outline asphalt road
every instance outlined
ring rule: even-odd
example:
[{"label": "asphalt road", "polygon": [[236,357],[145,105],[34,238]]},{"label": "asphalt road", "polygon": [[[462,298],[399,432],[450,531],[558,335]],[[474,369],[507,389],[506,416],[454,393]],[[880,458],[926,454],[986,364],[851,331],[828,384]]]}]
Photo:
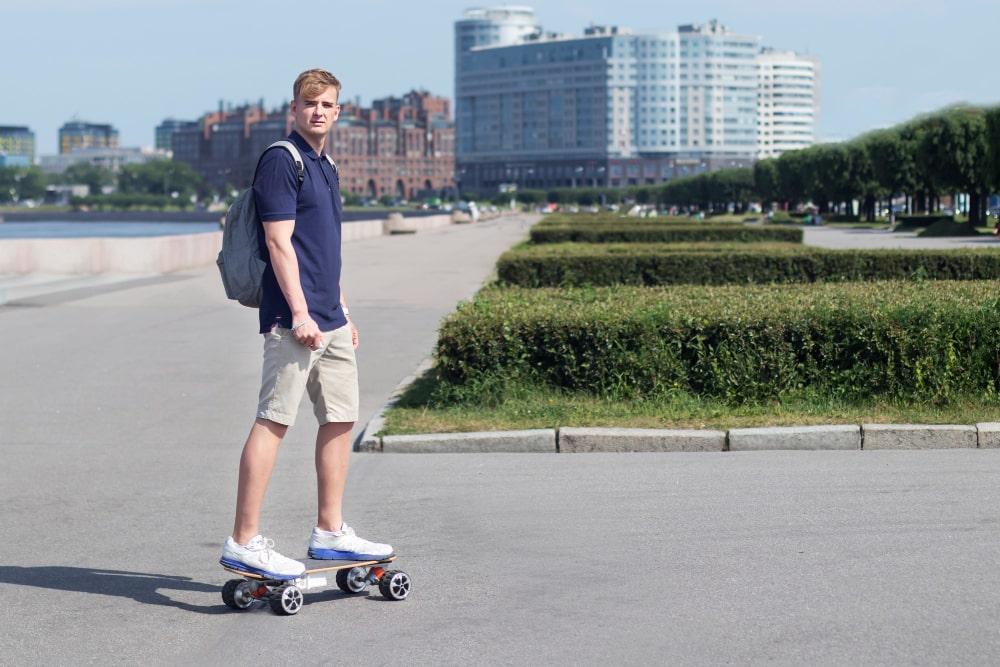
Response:
[{"label": "asphalt road", "polygon": [[[255,405],[260,349],[252,311],[224,301],[213,270],[35,298],[0,309],[0,397],[0,537],[0,663],[307,664],[734,664],[994,664],[1000,660],[1000,570],[997,566],[1000,516],[1000,451],[858,452],[530,455],[355,455],[347,493],[347,519],[365,535],[394,543],[414,583],[410,600],[393,604],[377,595],[348,598],[335,589],[306,594],[306,605],[296,617],[278,618],[265,607],[238,613],[223,607],[218,591],[228,576],[215,562],[231,523],[239,450]],[[497,254],[526,234],[525,221],[510,220],[422,234],[360,241],[345,246],[345,286],[361,330],[362,414],[368,416],[432,347],[438,320],[486,279]],[[313,521],[312,418],[305,407],[283,448],[263,516],[264,529],[288,555],[303,554]]]}]

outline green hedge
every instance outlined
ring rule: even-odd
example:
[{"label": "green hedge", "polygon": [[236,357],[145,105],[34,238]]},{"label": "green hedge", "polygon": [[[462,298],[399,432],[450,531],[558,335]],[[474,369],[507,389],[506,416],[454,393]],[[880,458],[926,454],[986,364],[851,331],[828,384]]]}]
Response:
[{"label": "green hedge", "polygon": [[990,249],[964,250],[832,250],[785,244],[755,244],[751,251],[746,245],[590,244],[546,244],[516,249],[502,254],[497,263],[499,281],[504,284],[528,287],[599,285],[648,285],[695,284],[710,285],[760,283],[798,283],[888,280],[918,277],[927,279],[980,280],[1000,278],[1000,252]]},{"label": "green hedge", "polygon": [[919,237],[951,237],[974,236],[980,235],[978,231],[973,227],[964,222],[957,222],[950,218],[945,218],[935,222],[918,233]]},{"label": "green hedge", "polygon": [[598,213],[554,213],[546,216],[539,222],[537,226],[591,224],[641,224],[645,223],[652,224],[694,224],[700,221],[684,216],[662,216],[646,217],[628,216],[622,213],[602,212]]},{"label": "green hedge", "polygon": [[940,221],[954,221],[954,216],[936,215],[928,215],[904,215],[896,217],[896,222],[898,226],[903,226],[911,228],[921,228],[928,227]]},{"label": "green hedge", "polygon": [[617,224],[537,225],[531,229],[530,238],[533,243],[558,243],[567,242],[600,243],[628,242],[637,243],[717,242],[765,242],[772,241],[802,243],[803,234],[801,229],[776,226],[748,226],[729,224],[661,224],[646,222],[638,224]]},{"label": "green hedge", "polygon": [[437,367],[444,386],[468,392],[512,382],[527,382],[609,397],[626,398],[659,395],[679,390],[740,402],[768,399],[807,389],[833,396],[947,400],[967,395],[995,396],[1000,388],[1000,301],[996,282],[938,282],[839,283],[798,286],[550,289],[488,288],[443,322],[437,348]]}]

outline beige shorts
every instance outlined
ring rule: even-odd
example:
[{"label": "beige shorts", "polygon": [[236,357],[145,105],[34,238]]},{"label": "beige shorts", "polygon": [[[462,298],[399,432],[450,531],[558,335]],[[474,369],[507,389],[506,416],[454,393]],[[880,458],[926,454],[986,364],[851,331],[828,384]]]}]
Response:
[{"label": "beige shorts", "polygon": [[324,344],[315,352],[299,343],[289,329],[276,327],[264,335],[263,369],[257,416],[284,425],[293,425],[304,392],[308,391],[319,424],[357,421],[359,398],[356,358],[352,343],[350,325],[346,325],[324,334]]}]

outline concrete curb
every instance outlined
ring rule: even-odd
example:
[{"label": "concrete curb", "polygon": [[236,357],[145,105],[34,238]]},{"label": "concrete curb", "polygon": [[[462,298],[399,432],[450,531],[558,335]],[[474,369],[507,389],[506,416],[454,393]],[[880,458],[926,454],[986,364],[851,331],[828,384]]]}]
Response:
[{"label": "concrete curb", "polygon": [[952,425],[934,425],[862,424],[864,449],[919,449],[978,448],[978,431],[976,426]]},{"label": "concrete curb", "polygon": [[987,423],[980,423],[976,424],[978,441],[978,447],[985,449],[995,449],[1000,448],[1000,423],[996,422],[991,422]]},{"label": "concrete curb", "polygon": [[726,432],[709,430],[683,430],[616,428],[587,428],[563,427],[558,430],[558,451],[567,453],[586,452],[683,452],[724,451],[726,443]]},{"label": "concrete curb", "polygon": [[418,435],[386,436],[382,438],[382,451],[389,453],[522,453],[528,452],[541,453],[553,453],[557,452],[556,433],[554,429],[534,430]]},{"label": "concrete curb", "polygon": [[797,450],[860,450],[862,446],[861,427],[856,425],[830,425],[826,426],[800,426],[792,427],[731,429],[728,433],[730,451]]},{"label": "concrete curb", "polygon": [[446,433],[375,437],[385,423],[380,412],[357,441],[355,449],[363,451],[406,452],[548,452],[571,453],[598,452],[681,452],[730,451],[812,451],[827,450],[854,451],[888,449],[907,450],[952,449],[1000,449],[1000,422],[971,425],[872,424],[856,425],[833,425],[731,429],[727,431],[707,430],[560,427],[556,429],[462,433]]}]

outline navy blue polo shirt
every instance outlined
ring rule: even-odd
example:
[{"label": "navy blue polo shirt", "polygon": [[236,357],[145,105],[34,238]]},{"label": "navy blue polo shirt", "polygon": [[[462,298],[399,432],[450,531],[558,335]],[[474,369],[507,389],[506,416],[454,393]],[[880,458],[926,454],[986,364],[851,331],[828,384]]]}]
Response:
[{"label": "navy blue polo shirt", "polygon": [[[304,164],[304,179],[300,186],[294,161],[289,151],[279,147],[266,151],[260,160],[255,174],[253,187],[257,211],[263,223],[295,219],[295,225],[291,240],[298,260],[301,285],[310,315],[322,331],[331,331],[346,324],[347,320],[340,305],[341,247],[342,208],[337,174],[325,158],[317,154],[296,131],[287,138],[298,147]],[[259,309],[260,333],[267,333],[275,324],[288,329],[292,326],[290,309],[275,276],[262,233],[263,255],[267,261],[262,287],[262,301]]]}]

